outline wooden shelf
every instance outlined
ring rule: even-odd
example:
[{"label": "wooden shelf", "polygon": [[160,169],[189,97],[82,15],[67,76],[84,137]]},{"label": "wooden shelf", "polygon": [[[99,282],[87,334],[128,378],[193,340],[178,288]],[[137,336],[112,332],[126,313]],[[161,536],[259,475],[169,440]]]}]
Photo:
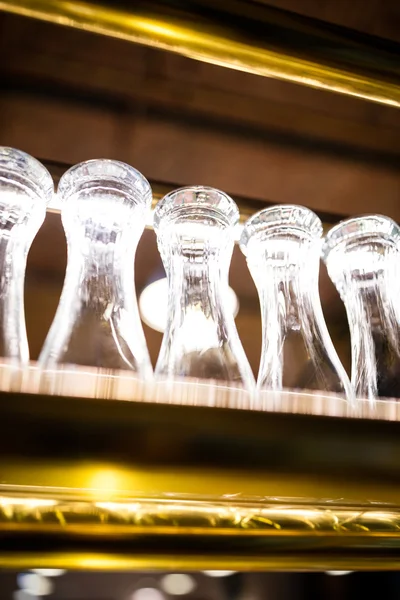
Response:
[{"label": "wooden shelf", "polygon": [[[33,367],[22,374],[3,366],[0,372],[2,415],[0,423],[0,567],[26,568],[52,566],[101,569],[132,568],[335,569],[384,569],[400,567],[400,425],[392,413],[393,421],[210,407],[194,405],[212,401],[228,407],[235,398],[243,406],[246,395],[238,390],[185,384],[185,401],[192,400],[193,406],[167,404],[178,399],[175,386],[159,385],[159,403],[149,401],[151,384],[139,383],[125,373],[125,379],[80,368],[75,373],[47,374],[40,384],[39,371]],[[307,397],[314,408],[335,405],[333,396],[327,404],[319,395],[284,394],[301,408]],[[70,397],[27,393],[27,389],[37,392],[41,386],[59,394],[69,388]],[[343,399],[336,399],[337,406],[344,407]],[[120,399],[105,399],[115,393]]]}]

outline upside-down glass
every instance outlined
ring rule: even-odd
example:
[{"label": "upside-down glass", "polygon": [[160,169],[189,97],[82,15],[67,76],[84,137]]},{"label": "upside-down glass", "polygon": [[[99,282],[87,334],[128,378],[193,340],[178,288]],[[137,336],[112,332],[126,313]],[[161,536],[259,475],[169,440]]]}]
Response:
[{"label": "upside-down glass", "polygon": [[18,364],[28,363],[29,351],[26,332],[24,309],[24,284],[27,255],[32,242],[44,220],[46,211],[46,205],[52,199],[54,188],[52,179],[46,168],[38,161],[24,152],[9,147],[0,147],[0,356],[5,357]]},{"label": "upside-down glass", "polygon": [[250,272],[255,282],[259,295],[262,319],[262,352],[257,386],[261,390],[280,390],[284,388],[318,390],[344,394],[352,400],[351,386],[345,371],[339,359],[328,332],[321,307],[318,284],[322,229],[321,220],[311,211],[301,206],[283,205],[269,208],[259,212],[246,222],[241,239],[241,249],[246,256]]},{"label": "upside-down glass", "polygon": [[237,206],[229,196],[216,189],[198,186],[179,189],[164,197],[155,209],[154,222],[159,248],[166,271],[169,285],[168,319],[156,367],[156,376],[171,380],[182,377],[218,380],[241,386],[250,391],[254,386],[254,378],[240,341],[228,299],[228,272],[234,244],[234,227],[240,218]]},{"label": "upside-down glass", "polygon": [[399,283],[400,277],[400,256],[399,251],[400,229],[396,223],[389,218],[377,214],[344,220],[332,229],[326,237],[323,252],[329,275],[337,288],[345,305],[351,334],[352,360],[352,382],[357,396],[372,400],[378,396],[400,397],[400,359],[399,350],[400,336],[398,311],[400,307]]},{"label": "upside-down glass", "polygon": [[38,361],[43,369],[53,368],[59,363],[75,364],[116,369],[129,369],[135,371],[140,378],[152,377],[152,369],[138,310],[134,284],[134,261],[136,248],[143,231],[151,202],[151,188],[146,179],[135,169],[123,163],[111,160],[99,159],[78,164],[65,173],[59,182],[58,193],[62,203],[62,220],[68,244],[68,260],[65,281],[56,315]]}]

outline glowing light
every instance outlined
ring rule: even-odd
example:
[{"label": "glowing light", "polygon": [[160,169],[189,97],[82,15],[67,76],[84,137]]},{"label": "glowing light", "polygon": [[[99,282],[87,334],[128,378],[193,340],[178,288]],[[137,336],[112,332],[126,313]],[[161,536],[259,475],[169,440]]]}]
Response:
[{"label": "glowing light", "polygon": [[127,503],[105,502],[95,502],[95,506],[102,509],[119,512],[125,511],[126,512],[132,512],[136,513],[142,506],[138,503]]},{"label": "glowing light", "polygon": [[35,498],[30,499],[22,498],[4,497],[0,497],[0,506],[4,507],[11,506],[22,506],[28,508],[47,507],[54,506],[58,503],[54,500],[46,499],[33,499]]},{"label": "glowing light", "polygon": [[52,211],[53,212],[61,212],[62,207],[62,203],[60,198],[57,193],[54,193],[48,205],[48,210]]},{"label": "glowing light", "polygon": [[196,585],[194,578],[189,575],[185,574],[168,574],[163,577],[161,581],[161,586],[164,591],[168,594],[173,595],[185,595],[191,593],[195,589]]},{"label": "glowing light", "polygon": [[141,588],[135,591],[132,595],[130,600],[165,600],[164,596],[158,589],[149,587],[147,588]]},{"label": "glowing light", "polygon": [[20,588],[24,591],[32,596],[45,596],[50,594],[54,591],[54,586],[53,582],[49,579],[38,574],[34,573],[23,573],[18,575],[17,582]]},{"label": "glowing light", "polygon": [[32,569],[32,572],[46,577],[56,577],[64,575],[67,571],[64,569],[53,569],[47,568],[45,569]]},{"label": "glowing light", "polygon": [[19,591],[14,591],[13,596],[13,600],[34,600],[35,598],[36,597],[24,590],[17,590]]},{"label": "glowing light", "polygon": [[210,577],[225,577],[230,576],[236,573],[236,571],[222,570],[212,570],[210,571],[203,571],[204,574]]},{"label": "glowing light", "polygon": [[332,576],[340,576],[347,575],[352,573],[352,571],[326,571],[326,574]]},{"label": "glowing light", "polygon": [[394,521],[397,517],[397,513],[372,511],[368,512],[367,512],[363,515],[366,520],[392,520]]},{"label": "glowing light", "polygon": [[117,474],[112,470],[108,470],[104,469],[96,472],[91,478],[90,483],[90,487],[94,489],[99,490],[104,494],[113,495],[115,490],[118,488],[119,479]]},{"label": "glowing light", "polygon": [[[139,299],[139,306],[142,319],[148,326],[157,331],[164,332],[167,323],[168,303],[168,284],[166,278],[162,278],[148,285],[142,292]],[[233,289],[229,287],[227,301],[230,309],[235,317],[239,310],[239,301]],[[199,327],[197,327],[197,322],[190,325],[196,327],[196,335],[191,334],[189,337],[192,339],[196,338],[198,332],[200,335],[204,329],[204,318],[201,323],[198,323]]]},{"label": "glowing light", "polygon": [[[53,196],[47,207],[48,211],[56,213],[60,213],[62,209],[62,202],[59,196],[55,192]],[[237,223],[234,227],[234,239],[237,243],[240,240],[243,229],[243,223]],[[146,219],[146,227],[153,228],[154,210],[155,209],[151,209],[151,210],[147,212]]]}]

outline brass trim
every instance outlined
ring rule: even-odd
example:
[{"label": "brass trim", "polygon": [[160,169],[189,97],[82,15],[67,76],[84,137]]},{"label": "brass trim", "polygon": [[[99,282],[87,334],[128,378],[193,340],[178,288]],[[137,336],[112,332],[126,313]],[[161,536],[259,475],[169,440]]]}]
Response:
[{"label": "brass trim", "polygon": [[[5,486],[0,486],[0,567],[24,568],[58,566],[64,568],[92,569],[184,569],[227,568],[256,570],[299,569],[315,570],[341,568],[352,569],[389,568],[400,568],[400,557],[396,550],[399,542],[400,520],[400,507],[387,505],[344,505],[334,501],[308,500],[302,503],[282,498],[251,498],[246,500],[226,497],[195,499],[189,496],[138,497],[114,501],[90,499],[88,489],[85,495],[61,490],[39,491],[26,488],[12,492]],[[34,557],[29,549],[35,549]]]},{"label": "brass trim", "polygon": [[[399,421],[385,421],[193,406],[170,405],[139,401],[147,398],[143,384],[139,383],[126,398],[133,401],[1,392],[2,417],[0,423],[0,567],[24,568],[57,566],[65,568],[110,569],[178,568],[289,569],[400,569],[400,479],[398,466],[400,453]],[[12,388],[18,387],[16,377],[10,372]],[[88,378],[82,368],[82,391]]]},{"label": "brass trim", "polygon": [[251,73],[357,97],[396,107],[400,107],[400,77],[397,58],[399,51],[397,44],[318,22],[242,0],[220,3],[217,10],[213,2],[182,3],[166,2],[135,2],[135,7],[129,12],[114,5],[106,6],[96,2],[52,0],[0,0],[0,9],[10,12],[170,51],[198,60]]}]

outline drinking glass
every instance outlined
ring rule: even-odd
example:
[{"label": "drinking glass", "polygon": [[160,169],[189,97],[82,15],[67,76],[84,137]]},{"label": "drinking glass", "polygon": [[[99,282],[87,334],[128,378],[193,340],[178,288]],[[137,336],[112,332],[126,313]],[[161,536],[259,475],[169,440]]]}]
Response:
[{"label": "drinking glass", "polygon": [[338,290],[345,305],[351,334],[352,364],[351,376],[356,395],[371,400],[379,396],[400,397],[399,309],[400,253],[399,255],[400,227],[388,217],[377,215],[368,215],[343,221],[328,232],[323,250],[323,254],[330,277]]},{"label": "drinking glass", "polygon": [[129,165],[113,160],[99,159],[81,163],[73,167],[64,174],[59,182],[58,193],[62,203],[62,220],[68,244],[68,260],[64,286],[56,314],[39,359],[42,368],[49,369],[59,364],[84,365],[114,369],[128,369],[134,371],[142,378],[152,377],[152,369],[138,310],[134,281],[134,261],[136,249],[144,228],[152,197],[150,185],[140,173]]},{"label": "drinking glass", "polygon": [[319,296],[318,283],[322,230],[321,220],[311,211],[304,207],[292,205],[282,205],[265,209],[250,218],[245,224],[241,239],[241,248],[247,259],[248,266],[257,288],[260,301],[262,321],[262,352],[257,386],[261,390],[281,390],[285,388],[315,390],[344,394],[348,399],[352,399],[352,392],[349,380],[332,343],[324,318]]},{"label": "drinking glass", "polygon": [[30,246],[45,218],[46,206],[52,198],[54,190],[53,180],[45,167],[36,159],[22,151],[7,147],[0,147],[0,344],[0,356],[7,358],[17,365],[27,363],[29,359],[29,350],[26,331],[24,309],[24,283],[27,257]]},{"label": "drinking glass", "polygon": [[167,275],[169,288],[168,319],[155,371],[158,377],[171,380],[183,377],[224,381],[251,390],[254,386],[254,378],[239,338],[228,298],[228,272],[234,244],[234,228],[239,218],[238,208],[232,199],[224,193],[212,188],[198,186],[179,189],[165,196],[156,207],[154,221],[158,244]]}]

